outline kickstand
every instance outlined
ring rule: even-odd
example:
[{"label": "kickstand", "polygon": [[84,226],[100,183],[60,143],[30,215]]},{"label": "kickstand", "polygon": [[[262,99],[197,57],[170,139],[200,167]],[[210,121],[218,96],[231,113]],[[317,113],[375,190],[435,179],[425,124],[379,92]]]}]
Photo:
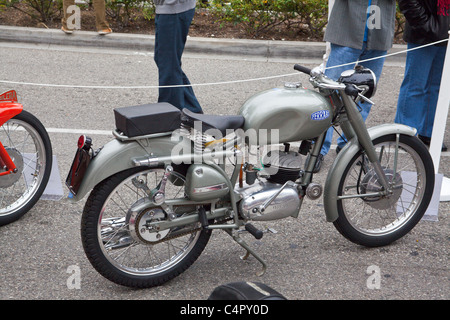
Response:
[{"label": "kickstand", "polygon": [[239,237],[239,233],[235,233],[233,234],[232,230],[226,229],[224,229],[237,243],[245,249],[246,249],[246,253],[245,255],[240,257],[242,260],[246,260],[249,256],[250,254],[256,258],[262,265],[262,270],[256,273],[257,276],[261,276],[264,275],[267,268],[266,264],[249,246],[246,242]]}]

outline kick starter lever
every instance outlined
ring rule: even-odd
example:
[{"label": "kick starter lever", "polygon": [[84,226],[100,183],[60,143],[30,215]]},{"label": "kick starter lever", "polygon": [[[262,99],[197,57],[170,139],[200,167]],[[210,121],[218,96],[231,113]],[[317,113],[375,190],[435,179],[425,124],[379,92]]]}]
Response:
[{"label": "kick starter lever", "polygon": [[262,214],[265,210],[280,193],[288,186],[293,186],[297,185],[295,183],[291,181],[287,181],[279,190],[268,199],[261,205],[258,207],[258,211]]}]

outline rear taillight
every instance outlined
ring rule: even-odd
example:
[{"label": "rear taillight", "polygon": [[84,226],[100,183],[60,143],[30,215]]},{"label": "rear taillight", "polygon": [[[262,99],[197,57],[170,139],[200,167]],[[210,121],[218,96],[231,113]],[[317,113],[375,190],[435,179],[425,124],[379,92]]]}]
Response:
[{"label": "rear taillight", "polygon": [[85,135],[81,135],[78,140],[78,148],[80,149],[89,150],[91,147],[92,143],[92,139],[89,137]]}]

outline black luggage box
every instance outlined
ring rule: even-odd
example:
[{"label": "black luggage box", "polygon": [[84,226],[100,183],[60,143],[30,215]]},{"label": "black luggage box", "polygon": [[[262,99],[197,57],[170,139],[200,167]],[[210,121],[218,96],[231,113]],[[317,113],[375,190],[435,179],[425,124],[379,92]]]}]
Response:
[{"label": "black luggage box", "polygon": [[157,133],[169,132],[179,128],[181,122],[180,118],[181,112],[179,109],[168,103],[163,102],[161,103],[157,103],[126,107],[118,108],[114,109],[116,128],[127,136],[132,137]]}]

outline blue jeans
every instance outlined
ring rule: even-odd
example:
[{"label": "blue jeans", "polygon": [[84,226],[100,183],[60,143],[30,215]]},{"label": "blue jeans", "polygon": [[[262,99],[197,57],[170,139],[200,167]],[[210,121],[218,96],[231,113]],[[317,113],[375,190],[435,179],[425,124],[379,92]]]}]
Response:
[{"label": "blue jeans", "polygon": [[[408,52],[407,54],[404,79],[400,88],[395,122],[407,125],[416,128],[420,136],[431,137],[439,92],[446,51],[446,46],[429,46],[420,49]],[[417,48],[417,44],[408,43],[408,49]]]},{"label": "blue jeans", "polygon": [[[326,68],[356,61],[363,60],[385,55],[387,51],[377,50],[367,50],[366,43],[364,43],[362,49],[357,49],[331,44],[331,49]],[[362,63],[361,65],[372,70],[378,80],[380,78],[385,58],[378,59]],[[354,68],[354,64],[342,67],[334,68],[325,70],[325,75],[334,80],[338,80],[338,79],[343,71]],[[321,155],[326,155],[329,151],[331,144],[334,130],[332,127],[328,129],[321,151]],[[364,120],[368,117],[372,104],[365,102],[360,102],[359,106],[361,110],[361,114]],[[337,144],[341,149],[346,143],[345,137],[342,133],[342,137],[337,138]]]},{"label": "blue jeans", "polygon": [[[190,26],[195,12],[195,8],[185,12],[176,14],[158,14],[155,18],[155,42],[154,59],[158,69],[160,86],[183,85],[189,85],[190,83],[186,75],[181,68],[181,60]],[[180,109],[186,108],[197,113],[202,113],[202,109],[191,86],[186,87],[164,88],[160,88],[158,102],[167,102]]]}]

